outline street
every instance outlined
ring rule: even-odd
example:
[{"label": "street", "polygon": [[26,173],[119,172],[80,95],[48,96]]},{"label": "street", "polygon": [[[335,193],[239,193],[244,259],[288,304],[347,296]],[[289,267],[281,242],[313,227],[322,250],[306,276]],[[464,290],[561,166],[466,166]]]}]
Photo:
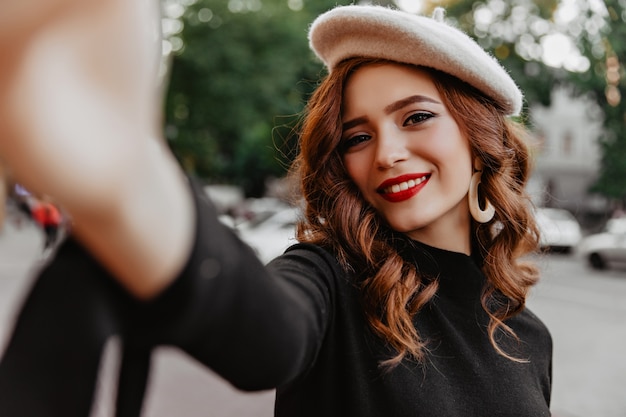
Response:
[{"label": "street", "polygon": [[[626,417],[626,270],[599,272],[590,270],[579,260],[570,255],[560,254],[546,254],[537,259],[542,271],[542,281],[533,291],[527,305],[548,325],[554,340],[554,359],[552,409],[554,417]],[[232,417],[236,416],[271,417],[273,408],[273,391],[249,394],[237,392],[212,373],[173,349],[160,349],[156,354],[144,414],[151,417],[196,416]],[[13,316],[41,258],[42,235],[34,225],[27,223],[18,228],[9,221],[0,235],[0,341],[3,347],[10,330]],[[97,408],[94,415],[109,415],[101,408]]]},{"label": "street", "polygon": [[553,392],[552,410],[558,417],[622,417],[626,416],[626,333],[626,271],[592,271],[571,256],[555,254],[546,257],[539,262],[543,271],[541,284],[535,289],[528,305],[548,326],[552,334],[554,343]]}]

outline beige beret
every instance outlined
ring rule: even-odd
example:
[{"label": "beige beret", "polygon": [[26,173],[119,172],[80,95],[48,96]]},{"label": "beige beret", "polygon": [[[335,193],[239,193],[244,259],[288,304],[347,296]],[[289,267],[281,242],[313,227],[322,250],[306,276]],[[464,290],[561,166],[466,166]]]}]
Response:
[{"label": "beige beret", "polygon": [[310,47],[331,72],[338,63],[350,57],[370,57],[379,58],[433,68],[450,74],[473,86],[500,104],[508,115],[518,115],[522,109],[523,95],[508,73],[496,60],[466,34],[450,25],[443,22],[443,9],[438,9],[432,19],[381,6],[350,5],[337,7],[318,16],[310,27],[309,36]]}]

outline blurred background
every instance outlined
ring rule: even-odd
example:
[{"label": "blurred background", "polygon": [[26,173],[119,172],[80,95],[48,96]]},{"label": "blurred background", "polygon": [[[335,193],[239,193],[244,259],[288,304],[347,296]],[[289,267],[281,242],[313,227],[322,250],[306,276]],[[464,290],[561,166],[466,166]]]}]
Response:
[{"label": "blurred background", "polygon": [[[308,49],[306,34],[308,25],[321,12],[335,5],[352,1],[320,0],[163,0],[166,70],[169,74],[165,104],[165,133],[171,147],[185,168],[209,184],[231,185],[237,188],[243,197],[281,196],[280,181],[294,154],[296,138],[291,131],[306,100],[323,71]],[[588,228],[595,229],[616,210],[622,209],[626,192],[623,180],[626,176],[626,139],[623,131],[626,103],[622,98],[624,85],[622,60],[626,58],[626,3],[622,0],[526,0],[452,1],[388,0],[373,3],[393,5],[422,14],[430,14],[435,6],[445,6],[449,20],[473,36],[508,68],[525,93],[526,105],[523,118],[531,128],[534,136],[535,173],[530,188],[538,205],[568,209]]]},{"label": "blurred background", "polygon": [[[187,172],[203,181],[222,212],[224,221],[239,228],[255,247],[263,230],[264,244],[257,251],[268,261],[284,244],[294,218],[289,206],[294,205],[293,188],[284,177],[298,145],[293,129],[307,99],[324,70],[308,49],[306,34],[309,23],[321,12],[347,1],[325,0],[163,0],[164,131],[169,145]],[[531,128],[534,170],[528,186],[544,235],[544,247],[568,251],[579,247],[581,255],[596,268],[605,268],[616,259],[621,262],[623,242],[606,231],[621,227],[606,223],[622,216],[626,199],[626,101],[621,99],[625,84],[622,61],[626,58],[626,0],[498,0],[480,1],[458,0],[389,0],[368,2],[402,8],[410,12],[430,14],[436,6],[446,7],[448,20],[468,33],[506,65],[525,93],[526,101],[521,119]],[[598,235],[579,243],[590,234]],[[277,239],[268,237],[273,229]]]},{"label": "blurred background", "polygon": [[[528,304],[548,324],[555,342],[553,415],[564,417],[626,417],[626,217],[626,107],[624,62],[626,58],[626,0],[440,0],[369,1],[427,15],[438,5],[446,8],[447,19],[470,34],[504,64],[525,93],[526,101],[522,119],[531,128],[534,170],[528,186],[543,236],[544,253],[537,257],[544,276]],[[284,178],[298,143],[293,131],[306,101],[324,70],[309,50],[306,36],[308,25],[320,13],[338,4],[349,4],[355,1],[325,0],[163,0],[163,129],[169,146],[187,172],[202,181],[221,212],[221,219],[235,229],[267,262],[294,241],[294,225],[298,215],[292,187]],[[200,368],[176,351],[165,349],[159,352],[145,414],[151,416],[272,416],[273,393],[239,394],[206,369]],[[34,203],[26,190],[14,190],[8,202],[8,218],[0,238],[0,335],[5,338],[15,311],[32,275],[50,253],[50,227],[27,214]],[[53,239],[62,237],[64,224],[62,215]]]}]

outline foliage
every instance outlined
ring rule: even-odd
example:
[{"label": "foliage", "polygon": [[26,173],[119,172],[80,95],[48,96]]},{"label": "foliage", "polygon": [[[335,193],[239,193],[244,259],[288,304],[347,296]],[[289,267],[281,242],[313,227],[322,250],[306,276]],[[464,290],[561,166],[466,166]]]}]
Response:
[{"label": "foliage", "polygon": [[[527,102],[549,105],[551,91],[557,85],[566,84],[580,93],[591,94],[604,112],[604,136],[601,140],[602,160],[599,177],[590,191],[599,193],[609,198],[621,200],[626,204],[626,100],[623,63],[618,63],[617,79],[613,87],[613,93],[622,98],[609,102],[607,95],[609,84],[607,77],[607,58],[612,56],[617,59],[626,57],[626,26],[624,22],[626,15],[626,3],[622,0],[608,0],[604,2],[609,17],[603,15],[604,9],[599,2],[591,2],[584,0],[574,0],[580,13],[572,18],[567,27],[558,27],[554,22],[559,4],[558,0],[490,0],[486,1],[460,0],[448,2],[447,12],[467,33],[473,33],[477,40],[503,62],[525,93]],[[548,66],[537,56],[532,57],[532,51],[540,49],[543,35],[555,32],[564,33],[572,39],[584,58],[589,61],[589,68],[581,73]],[[475,19],[483,7],[492,9],[492,21],[488,28],[480,28]]]},{"label": "foliage", "polygon": [[301,10],[291,10],[286,0],[245,1],[201,0],[188,7],[182,18],[184,26],[181,36],[185,47],[173,56],[165,112],[165,134],[174,153],[189,173],[212,181],[242,185],[249,196],[263,194],[266,177],[283,176],[295,144],[291,130],[321,70],[321,64],[312,59],[306,37],[306,29],[315,16],[336,3],[328,1],[306,2]]},{"label": "foliage", "polygon": [[581,77],[574,80],[580,88],[587,89],[593,91],[599,103],[605,112],[605,135],[602,139],[601,143],[603,151],[601,168],[599,177],[591,190],[620,202],[622,206],[626,205],[626,80],[622,61],[626,56],[626,27],[625,23],[626,11],[626,3],[615,0],[605,0],[609,14],[608,18],[609,32],[604,39],[606,54],[595,57],[591,52],[587,54],[595,58],[592,64],[595,76],[588,79]]},{"label": "foliage", "polygon": [[496,2],[462,0],[450,2],[447,8],[448,17],[455,21],[461,29],[474,36],[478,43],[493,54],[509,71],[524,93],[526,104],[539,103],[545,106],[549,105],[551,92],[554,86],[562,83],[565,75],[565,71],[550,68],[538,60],[533,60],[521,55],[524,48],[522,44],[538,44],[541,34],[534,35],[530,28],[535,22],[549,18],[556,5],[556,0],[543,0],[539,1],[519,0],[500,2],[501,6],[494,12],[493,21],[487,26],[482,28],[476,22],[476,16],[480,8]]}]

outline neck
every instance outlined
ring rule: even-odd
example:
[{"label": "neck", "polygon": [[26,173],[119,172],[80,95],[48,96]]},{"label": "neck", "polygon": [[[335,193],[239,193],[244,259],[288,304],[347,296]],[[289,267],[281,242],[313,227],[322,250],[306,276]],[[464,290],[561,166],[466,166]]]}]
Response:
[{"label": "neck", "polygon": [[436,248],[462,253],[466,255],[471,255],[470,225],[471,223],[468,211],[464,215],[456,216],[452,218],[447,218],[424,227],[407,233],[410,238]]}]

